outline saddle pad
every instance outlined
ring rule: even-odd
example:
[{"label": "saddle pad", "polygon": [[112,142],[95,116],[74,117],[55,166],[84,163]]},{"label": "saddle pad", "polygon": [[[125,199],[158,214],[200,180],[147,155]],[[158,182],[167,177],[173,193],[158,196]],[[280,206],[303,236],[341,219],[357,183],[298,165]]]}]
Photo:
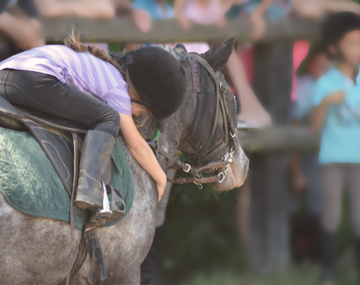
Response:
[{"label": "saddle pad", "polygon": [[[61,181],[51,163],[34,137],[28,132],[23,132],[0,128],[0,192],[8,203],[13,207],[22,213],[34,216],[59,220],[69,223],[70,217],[70,198]],[[120,192],[125,202],[126,211],[125,215],[122,219],[128,214],[132,206],[134,197],[134,189],[132,175],[128,161],[118,140],[111,155],[114,162],[113,175],[111,185]],[[84,221],[85,211],[75,206],[74,209],[74,222],[77,229],[81,230]],[[119,222],[120,220],[103,226],[110,226]]]}]

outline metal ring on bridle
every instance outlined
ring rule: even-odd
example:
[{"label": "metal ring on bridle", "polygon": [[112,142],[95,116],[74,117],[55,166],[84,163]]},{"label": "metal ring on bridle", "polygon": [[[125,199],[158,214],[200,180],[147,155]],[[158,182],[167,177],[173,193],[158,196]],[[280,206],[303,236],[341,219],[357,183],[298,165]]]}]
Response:
[{"label": "metal ring on bridle", "polygon": [[199,189],[203,189],[203,185],[201,183],[194,181],[192,182],[197,185]]},{"label": "metal ring on bridle", "polygon": [[192,166],[187,163],[184,164],[189,168],[185,169],[184,168],[184,172],[188,173],[190,171],[191,167]]},{"label": "metal ring on bridle", "polygon": [[227,87],[224,87],[222,82],[220,82],[219,87],[221,91],[226,91],[227,89]]},{"label": "metal ring on bridle", "polygon": [[219,180],[219,183],[222,183],[225,179],[226,177],[224,173],[222,172],[221,172],[217,175],[222,178]]}]

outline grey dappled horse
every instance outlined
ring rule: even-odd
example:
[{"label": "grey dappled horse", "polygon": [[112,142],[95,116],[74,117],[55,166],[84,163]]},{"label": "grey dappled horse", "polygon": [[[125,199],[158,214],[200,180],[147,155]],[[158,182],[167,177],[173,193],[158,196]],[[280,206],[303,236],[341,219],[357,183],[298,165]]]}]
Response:
[{"label": "grey dappled horse", "polygon": [[[55,285],[62,281],[67,275],[70,252],[70,225],[64,222],[29,216],[21,213],[14,209],[5,202],[4,198],[0,194],[0,284],[13,285],[22,284]],[[113,284],[136,285],[140,284],[140,266],[149,251],[153,238],[157,196],[156,185],[150,177],[139,165],[131,155],[121,135],[118,136],[129,162],[134,179],[135,195],[131,211],[123,221],[111,227],[96,229],[103,252],[107,274],[107,278],[102,284]],[[191,68],[185,51],[180,48],[163,47],[172,53],[182,65],[186,71],[187,87],[187,93],[181,107],[170,117],[164,121],[164,130],[158,141],[159,145],[170,154],[174,154],[179,144],[184,141],[187,128],[191,125],[194,117],[196,102],[194,94]],[[218,190],[229,190],[242,185],[246,177],[248,168],[248,160],[243,152],[237,139],[235,138],[235,151],[232,163],[225,180],[221,183],[213,183],[214,188]],[[72,280],[70,284],[101,284],[96,269],[91,283],[86,278],[90,265],[88,257],[79,272]],[[204,58],[213,66],[224,66],[230,52],[220,45],[214,48],[210,58]],[[150,119],[141,130],[150,137],[155,132],[155,123]],[[168,163],[163,157],[159,157],[159,161],[164,170]],[[81,232],[76,229],[75,236],[77,247],[79,243]],[[221,57],[224,52],[229,54]],[[213,159],[221,159],[220,156]]]}]

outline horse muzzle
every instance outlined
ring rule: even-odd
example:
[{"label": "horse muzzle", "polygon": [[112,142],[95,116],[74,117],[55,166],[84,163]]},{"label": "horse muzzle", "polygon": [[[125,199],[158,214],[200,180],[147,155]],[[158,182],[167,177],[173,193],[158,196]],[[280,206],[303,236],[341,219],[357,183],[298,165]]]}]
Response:
[{"label": "horse muzzle", "polygon": [[[248,173],[249,165],[249,160],[240,147],[240,150],[235,151],[233,155],[231,163],[229,163],[229,167],[227,168],[226,175],[222,181],[217,182],[213,183],[213,187],[217,190],[222,191],[227,191],[232,189],[237,188],[243,185]],[[219,173],[221,173],[222,169],[218,169]]]}]

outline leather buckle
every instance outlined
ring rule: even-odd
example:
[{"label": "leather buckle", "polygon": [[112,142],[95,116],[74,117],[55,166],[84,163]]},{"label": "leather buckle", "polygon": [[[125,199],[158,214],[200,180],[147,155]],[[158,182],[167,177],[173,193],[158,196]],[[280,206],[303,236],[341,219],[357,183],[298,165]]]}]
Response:
[{"label": "leather buckle", "polygon": [[187,169],[183,169],[184,171],[184,172],[188,173],[190,171],[191,167],[192,166],[186,163],[185,164],[188,168]]}]

